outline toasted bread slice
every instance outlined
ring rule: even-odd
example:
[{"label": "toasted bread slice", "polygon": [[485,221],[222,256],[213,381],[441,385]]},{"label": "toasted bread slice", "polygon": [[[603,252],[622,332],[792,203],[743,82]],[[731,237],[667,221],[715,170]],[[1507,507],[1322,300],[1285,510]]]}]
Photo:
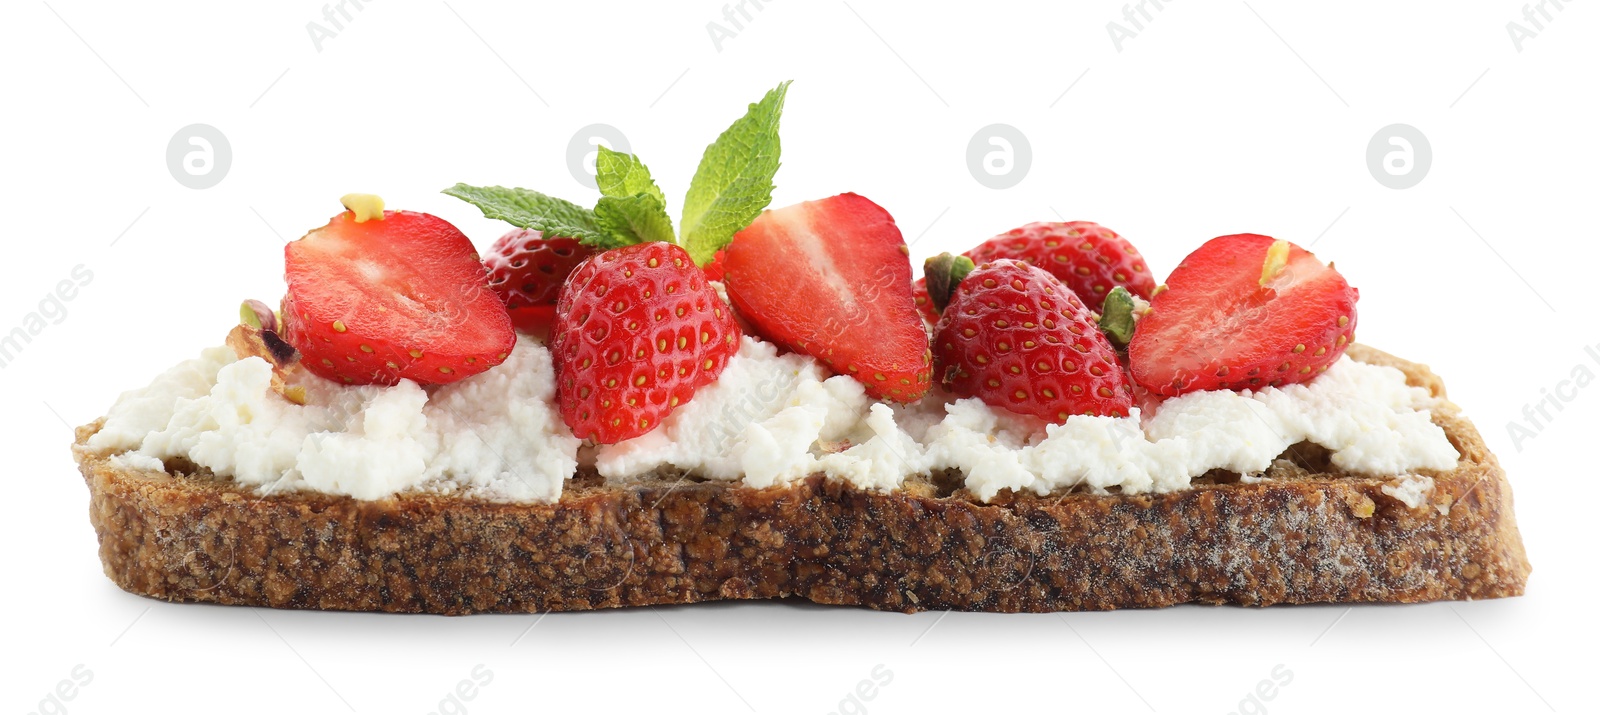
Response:
[{"label": "toasted bread slice", "polygon": [[[79,428],[74,452],[91,494],[90,513],[106,575],[128,592],[169,600],[289,608],[457,614],[580,610],[731,599],[805,598],[815,602],[909,612],[941,609],[1018,612],[1156,607],[1182,603],[1414,602],[1522,595],[1530,569],[1514,518],[1509,483],[1479,434],[1456,406],[1444,400],[1432,415],[1462,456],[1453,472],[1429,473],[1434,485],[1413,507],[1394,495],[1397,480],[1340,474],[1314,444],[1291,447],[1259,481],[1213,472],[1185,491],[1142,495],[1067,493],[1044,497],[1006,494],[986,505],[960,489],[959,474],[911,479],[893,494],[867,491],[817,475],[788,486],[762,489],[663,474],[645,483],[618,486],[580,472],[555,504],[504,504],[428,494],[407,494],[376,502],[305,492],[266,495],[170,462],[165,472],[124,469],[84,445],[100,423]],[[1410,383],[1443,396],[1443,383],[1426,368],[1363,346],[1351,346],[1354,359],[1402,369]]]}]

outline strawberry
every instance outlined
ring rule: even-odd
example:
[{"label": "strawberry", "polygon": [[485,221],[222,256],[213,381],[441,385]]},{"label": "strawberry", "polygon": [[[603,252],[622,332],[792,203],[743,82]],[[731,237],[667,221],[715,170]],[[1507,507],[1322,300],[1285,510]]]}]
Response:
[{"label": "strawberry", "polygon": [[1133,379],[1156,393],[1169,396],[1197,390],[1244,389],[1300,383],[1315,377],[1342,354],[1354,335],[1358,294],[1331,265],[1324,265],[1312,254],[1288,242],[1250,233],[1213,238],[1188,256],[1168,278],[1167,289],[1154,297],[1150,312],[1140,320],[1128,350]]},{"label": "strawberry", "polygon": [[944,385],[959,397],[977,397],[987,404],[1058,423],[1075,414],[1122,416],[1130,414],[1131,390],[1113,348],[1097,326],[1091,312],[1074,291],[1046,271],[1019,260],[1001,259],[977,267],[959,283],[934,332],[934,362]]},{"label": "strawberry", "polygon": [[930,326],[938,323],[939,313],[930,298],[925,277],[918,277],[913,284],[914,303],[919,313]]},{"label": "strawberry", "polygon": [[[1093,310],[1098,311],[1111,288],[1120,285],[1141,298],[1150,299],[1157,285],[1141,255],[1131,243],[1110,229],[1088,221],[1067,222],[1035,222],[994,237],[963,254],[979,265],[1003,258],[1020,260],[1042,268],[1066,284]],[[927,297],[925,279],[918,279],[915,290],[918,307],[930,322],[936,322],[938,317]]]},{"label": "strawberry", "polygon": [[891,216],[873,201],[849,193],[765,212],[732,239],[722,259],[727,291],[734,306],[764,337],[789,350],[811,355],[839,374],[848,374],[862,383],[871,397],[907,403],[920,399],[931,385],[931,360],[926,331],[913,301],[908,249]]},{"label": "strawberry", "polygon": [[565,279],[577,265],[594,253],[593,249],[572,238],[543,236],[540,231],[531,229],[515,229],[502,236],[494,243],[484,264],[489,274],[489,285],[503,300],[517,328],[534,335],[547,335],[553,320],[558,295]]},{"label": "strawberry", "polygon": [[739,348],[741,333],[729,310],[684,249],[674,244],[654,241],[609,250],[587,259],[571,273],[557,303],[551,344],[558,380],[558,400],[562,417],[577,437],[610,444],[644,434],[662,422],[676,407],[689,401],[697,389],[714,381]]},{"label": "strawberry", "polygon": [[282,307],[286,324],[285,339],[303,354],[302,364],[319,376],[344,383],[392,385],[405,378],[424,384],[449,383],[483,371],[505,360],[517,339],[503,304],[486,285],[485,271],[469,239],[451,224],[430,214],[389,210],[360,220],[354,211],[346,211],[285,247],[287,292]]},{"label": "strawberry", "polygon": [[725,277],[725,265],[724,261],[725,253],[725,249],[713,253],[711,260],[706,263],[703,267],[708,279],[714,281],[723,281]]}]

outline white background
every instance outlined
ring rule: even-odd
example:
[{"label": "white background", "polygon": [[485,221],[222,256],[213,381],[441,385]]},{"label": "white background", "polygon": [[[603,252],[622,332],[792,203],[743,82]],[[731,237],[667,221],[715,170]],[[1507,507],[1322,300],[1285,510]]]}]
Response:
[{"label": "white background", "polygon": [[[0,29],[0,185],[6,228],[0,278],[0,332],[10,332],[80,263],[94,274],[66,312],[1,370],[8,507],[0,524],[8,575],[1,599],[9,645],[0,708],[28,713],[81,663],[94,679],[50,712],[429,712],[480,663],[495,674],[466,712],[557,712],[583,707],[731,712],[983,712],[1019,704],[1099,712],[1574,711],[1592,707],[1594,440],[1600,388],[1576,389],[1547,427],[1534,429],[1522,412],[1576,372],[1600,373],[1584,346],[1600,346],[1595,294],[1596,6],[1572,2],[1536,31],[1518,0],[1460,3],[1171,2],[1136,30],[1116,1],[955,5],[773,1],[735,29],[717,1],[494,4],[473,0],[369,3],[317,50],[305,26],[324,19],[321,2],[131,4],[55,0],[8,3]],[[580,127],[599,122],[620,128],[677,204],[706,142],[778,81],[792,78],[775,206],[855,190],[891,210],[920,259],[1034,220],[1095,219],[1130,237],[1162,276],[1205,238],[1250,230],[1310,245],[1361,289],[1359,339],[1435,367],[1508,469],[1534,574],[1526,598],[1489,602],[1370,607],[1212,608],[1060,615],[896,614],[759,602],[567,615],[451,618],[276,611],[165,604],[122,593],[101,574],[84,486],[69,457],[70,427],[99,417],[117,394],[224,337],[241,299],[281,296],[281,246],[338,211],[337,196],[355,190],[448,218],[484,246],[505,228],[437,191],[458,181],[528,186],[588,204],[595,196],[567,171],[566,145]],[[1385,189],[1368,172],[1365,147],[1379,128],[1399,121],[1421,129],[1433,147],[1430,172],[1414,189]],[[234,151],[226,178],[209,190],[185,189],[167,172],[166,145],[180,127],[199,122],[221,129]],[[1031,141],[1032,169],[1014,189],[985,189],[968,172],[965,147],[979,128],[998,122],[1016,127]],[[1244,699],[1281,664],[1294,676],[1270,701]],[[880,664],[894,675],[870,700],[844,700]],[[1535,32],[1518,51],[1505,26],[1514,19]],[[1112,20],[1135,32],[1118,50],[1107,33]],[[718,49],[706,27],[714,20],[733,32]],[[1514,445],[1509,422],[1538,433]]]}]

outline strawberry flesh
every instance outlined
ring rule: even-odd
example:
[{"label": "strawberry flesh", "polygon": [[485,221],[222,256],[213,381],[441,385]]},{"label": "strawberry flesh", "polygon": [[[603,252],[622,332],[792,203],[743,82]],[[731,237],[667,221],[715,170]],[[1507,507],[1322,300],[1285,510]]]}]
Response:
[{"label": "strawberry flesh", "polygon": [[1155,296],[1149,313],[1140,319],[1128,351],[1133,379],[1156,394],[1171,396],[1197,390],[1248,389],[1301,383],[1314,377],[1341,356],[1354,337],[1358,294],[1332,266],[1322,264],[1313,254],[1287,243],[1287,254],[1279,267],[1264,271],[1274,238],[1252,234],[1238,234],[1212,239],[1184,259],[1167,280],[1167,289]]},{"label": "strawberry flesh", "polygon": [[303,354],[302,363],[316,375],[348,384],[394,384],[405,378],[427,385],[453,382],[503,362],[516,341],[512,324],[500,299],[487,287],[485,272],[469,239],[451,224],[431,215],[406,211],[384,211],[384,219],[358,222],[348,210],[285,248],[287,292],[283,305],[287,341]]},{"label": "strawberry flesh", "polygon": [[891,215],[873,202],[855,194],[849,193],[764,212],[728,245],[721,261],[729,297],[737,309],[763,337],[787,349],[813,356],[838,374],[848,374],[862,383],[871,397],[909,403],[920,399],[931,385],[931,361],[927,333],[913,300],[909,251]]}]

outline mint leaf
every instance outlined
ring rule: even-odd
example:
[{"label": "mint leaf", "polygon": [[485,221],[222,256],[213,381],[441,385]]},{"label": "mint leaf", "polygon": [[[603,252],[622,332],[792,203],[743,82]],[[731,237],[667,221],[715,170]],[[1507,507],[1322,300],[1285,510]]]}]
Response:
[{"label": "mint leaf", "polygon": [[479,187],[459,183],[453,187],[445,189],[442,193],[461,199],[478,207],[486,217],[505,221],[517,227],[536,229],[547,235],[574,238],[585,244],[602,248],[611,248],[619,245],[603,227],[594,212],[567,201],[527,189],[495,186]]},{"label": "mint leaf", "polygon": [[652,195],[664,207],[666,203],[665,197],[653,180],[647,167],[634,155],[617,152],[603,146],[599,146],[596,162],[596,178],[599,189],[604,196],[622,198],[630,197],[636,194],[645,193]]},{"label": "mint leaf", "polygon": [[601,198],[596,205],[594,212],[603,228],[609,233],[616,245],[627,245],[651,241],[673,242],[674,236],[670,218],[666,212],[664,204],[657,195],[643,192],[626,197],[606,196]]},{"label": "mint leaf", "polygon": [[651,241],[676,242],[670,217],[665,212],[665,197],[653,180],[647,167],[635,155],[620,153],[600,145],[596,163],[596,177],[598,186],[603,196],[596,205],[595,212],[603,227],[618,240],[628,243]]},{"label": "mint leaf", "polygon": [[735,233],[749,225],[771,201],[772,181],[780,163],[779,119],[789,82],[786,81],[767,93],[760,102],[751,104],[746,114],[727,129],[705,150],[686,197],[681,226],[682,244],[699,266],[707,263],[716,251],[726,246]]}]

